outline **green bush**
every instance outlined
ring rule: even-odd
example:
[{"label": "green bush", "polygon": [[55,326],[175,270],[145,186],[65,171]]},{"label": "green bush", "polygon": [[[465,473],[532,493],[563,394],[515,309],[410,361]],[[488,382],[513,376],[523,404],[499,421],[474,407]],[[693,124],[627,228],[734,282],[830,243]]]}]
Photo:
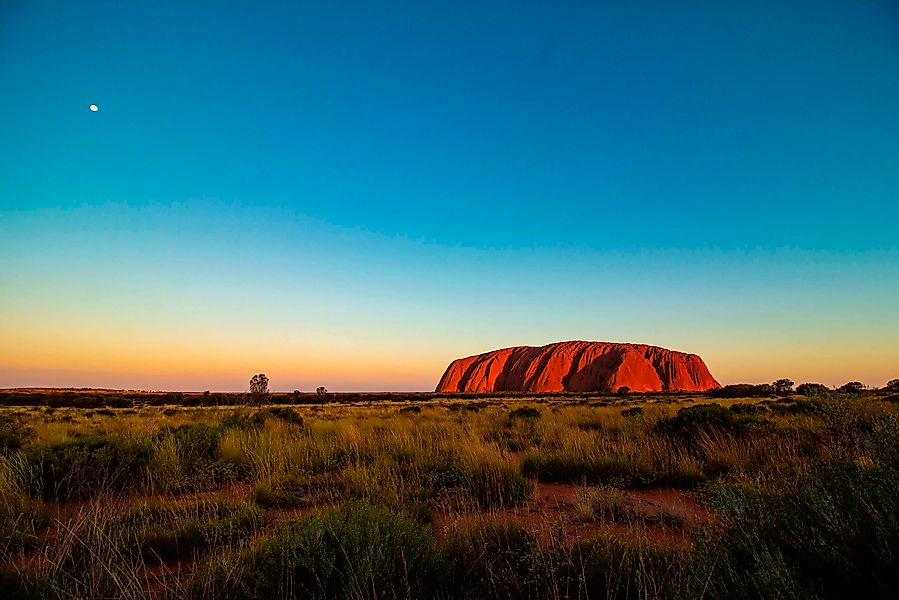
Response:
[{"label": "green bush", "polygon": [[540,417],[541,413],[539,409],[532,407],[525,406],[516,408],[510,411],[509,416],[509,420],[522,419],[536,419]]},{"label": "green bush", "polygon": [[324,512],[314,514],[289,526],[274,537],[262,542],[249,559],[251,564],[243,587],[249,598],[415,598],[432,597],[444,583],[449,571],[449,563],[437,546],[432,530],[398,513],[363,502],[355,502]]},{"label": "green bush", "polygon": [[[629,539],[605,534],[579,542],[571,551],[566,574],[558,579],[576,582],[582,597],[591,598],[639,599],[646,598],[672,598],[685,591],[685,586],[689,585],[688,572],[683,568],[685,555],[676,549],[658,546],[640,538]],[[697,597],[692,594],[685,597]]]},{"label": "green bush", "polygon": [[680,409],[675,416],[660,419],[655,426],[655,430],[659,433],[691,438],[701,431],[718,430],[733,433],[743,432],[759,425],[764,422],[763,418],[753,415],[732,411],[716,403],[691,406]]},{"label": "green bush", "polygon": [[12,415],[0,414],[0,453],[4,453],[13,452],[20,449],[24,444],[32,435],[32,429],[24,423],[19,417]]},{"label": "green bush", "polygon": [[28,466],[26,470],[30,478],[29,484],[32,491],[47,498],[69,499],[80,498],[108,491],[118,491],[135,488],[144,482],[151,453],[150,447],[146,442],[106,436],[94,436],[77,438],[53,444],[29,446],[23,452]]},{"label": "green bush", "polygon": [[332,501],[340,492],[340,481],[326,475],[313,477],[284,476],[259,480],[254,485],[252,495],[253,501],[264,508],[287,508],[309,506],[315,506]]},{"label": "green bush", "polygon": [[826,395],[830,393],[830,389],[825,385],[817,383],[802,383],[796,389],[797,393],[806,397]]},{"label": "green bush", "polygon": [[220,460],[219,449],[221,434],[220,428],[200,423],[183,425],[176,427],[164,427],[149,438],[154,448],[152,463],[155,484],[163,491],[171,492],[200,489],[236,479],[241,476],[238,465]]},{"label": "green bush", "polygon": [[224,430],[233,428],[240,429],[248,429],[261,428],[267,419],[273,419],[296,425],[304,425],[304,418],[295,409],[288,407],[279,407],[270,407],[250,413],[243,411],[236,411],[226,416],[220,423],[220,428]]},{"label": "green bush", "polygon": [[481,509],[486,510],[520,505],[530,496],[534,488],[534,482],[522,474],[514,465],[501,461],[480,460],[467,465],[462,476],[461,485],[470,499],[474,500]]},{"label": "green bush", "polygon": [[152,562],[190,557],[199,551],[224,545],[234,545],[248,540],[251,535],[261,524],[262,512],[250,504],[218,501],[175,506],[153,505],[135,508],[116,519],[116,523],[131,534],[132,548],[143,560]]},{"label": "green bush", "polygon": [[775,482],[774,491],[764,491],[738,484],[714,484],[708,494],[723,524],[702,540],[694,566],[697,581],[708,581],[710,596],[725,598],[793,597],[824,598],[865,597],[890,597],[899,585],[899,570],[895,559],[899,556],[899,490],[899,432],[894,419],[880,421],[876,430],[864,437],[872,464],[838,461],[817,464],[797,480]]},{"label": "green bush", "polygon": [[756,385],[752,384],[730,384],[714,390],[709,391],[709,395],[720,398],[741,398],[771,396],[774,391],[773,385],[765,384]]},{"label": "green bush", "polygon": [[[540,597],[537,582],[539,578],[537,568],[540,563],[537,559],[539,548],[534,534],[516,523],[507,520],[484,518],[470,522],[457,524],[444,544],[453,562],[452,597],[464,598],[495,599]],[[553,573],[542,573],[551,577]]]}]

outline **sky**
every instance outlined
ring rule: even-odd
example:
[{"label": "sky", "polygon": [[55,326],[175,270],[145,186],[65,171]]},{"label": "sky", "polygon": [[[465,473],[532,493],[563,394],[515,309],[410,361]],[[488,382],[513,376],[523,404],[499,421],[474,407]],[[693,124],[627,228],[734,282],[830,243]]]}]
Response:
[{"label": "sky", "polygon": [[899,374],[899,9],[891,0],[760,2],[271,2],[0,2],[0,387],[56,386],[244,391],[251,374],[265,372],[274,390],[429,390],[452,359],[502,347],[576,339],[648,343],[699,354],[721,383],[766,382],[780,377],[838,385],[854,379],[876,387]]}]

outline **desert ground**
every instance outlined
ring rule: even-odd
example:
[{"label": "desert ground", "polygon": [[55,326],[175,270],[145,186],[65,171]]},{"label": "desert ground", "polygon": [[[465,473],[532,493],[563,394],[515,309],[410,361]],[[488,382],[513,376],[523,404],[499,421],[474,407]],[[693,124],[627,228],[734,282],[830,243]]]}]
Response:
[{"label": "desert ground", "polygon": [[899,394],[891,390],[846,392],[814,390],[810,396],[745,386],[708,394],[505,394],[167,394],[80,390],[8,390],[0,392],[0,598],[822,598],[891,596],[899,582]]}]

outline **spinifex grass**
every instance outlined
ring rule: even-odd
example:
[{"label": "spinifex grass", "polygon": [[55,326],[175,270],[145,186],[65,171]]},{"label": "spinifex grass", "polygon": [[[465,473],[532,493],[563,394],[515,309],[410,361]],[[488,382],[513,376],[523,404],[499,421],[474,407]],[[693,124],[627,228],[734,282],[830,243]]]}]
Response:
[{"label": "spinifex grass", "polygon": [[[0,458],[0,591],[9,597],[89,598],[298,596],[300,590],[338,597],[536,598],[731,597],[735,595],[833,597],[845,587],[886,594],[896,582],[897,531],[895,403],[864,395],[801,399],[713,399],[721,406],[689,408],[713,400],[691,397],[435,400],[398,406],[388,403],[249,408],[194,408],[134,404],[125,408],[16,408],[13,422],[29,435],[6,437]],[[690,487],[713,515],[702,521],[636,510],[634,487]],[[570,491],[570,507],[542,504],[534,486],[552,487]],[[582,537],[572,537],[571,525],[586,526]],[[399,539],[412,554],[394,552]],[[549,536],[534,523],[550,524]],[[260,564],[271,578],[259,580]]]}]

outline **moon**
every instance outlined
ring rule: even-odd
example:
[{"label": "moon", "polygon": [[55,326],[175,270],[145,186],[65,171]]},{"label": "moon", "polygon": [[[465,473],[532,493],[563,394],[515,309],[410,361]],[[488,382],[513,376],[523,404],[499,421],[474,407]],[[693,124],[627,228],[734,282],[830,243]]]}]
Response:
[{"label": "moon", "polygon": [[92,112],[96,112],[100,109],[99,108],[96,104],[91,104],[89,107],[89,108]]}]

